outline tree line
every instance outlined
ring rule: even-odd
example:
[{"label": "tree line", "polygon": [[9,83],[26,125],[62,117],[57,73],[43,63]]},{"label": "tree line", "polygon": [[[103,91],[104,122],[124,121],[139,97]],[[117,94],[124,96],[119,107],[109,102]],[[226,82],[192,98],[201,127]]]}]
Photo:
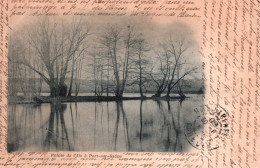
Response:
[{"label": "tree line", "polygon": [[24,95],[41,95],[42,83],[45,82],[49,87],[51,97],[64,96],[72,96],[73,91],[76,97],[80,91],[81,79],[86,78],[94,80],[94,84],[93,93],[97,96],[107,96],[112,92],[118,98],[123,97],[126,87],[134,85],[138,85],[141,98],[145,96],[144,92],[147,86],[151,85],[155,85],[154,97],[160,97],[164,92],[168,98],[173,90],[177,90],[180,96],[184,97],[182,89],[185,84],[185,77],[195,74],[198,66],[194,65],[189,62],[190,52],[187,52],[192,44],[187,36],[177,36],[170,34],[168,39],[164,39],[155,47],[150,44],[145,35],[145,31],[140,31],[133,25],[121,25],[113,24],[107,25],[100,31],[96,31],[93,26],[82,20],[73,19],[70,23],[62,21],[56,22],[48,18],[44,18],[28,28],[25,32],[12,33],[9,39],[9,95],[15,95],[20,91],[24,92]]}]

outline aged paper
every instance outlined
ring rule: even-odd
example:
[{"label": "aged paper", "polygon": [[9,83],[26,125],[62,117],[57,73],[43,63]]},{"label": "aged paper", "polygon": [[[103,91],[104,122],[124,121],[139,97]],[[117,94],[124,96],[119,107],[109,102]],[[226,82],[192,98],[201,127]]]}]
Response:
[{"label": "aged paper", "polygon": [[[200,1],[188,0],[4,0],[1,3],[0,44],[1,67],[0,94],[0,167],[78,167],[122,167],[157,167],[161,168],[188,167],[214,168],[221,167],[243,167],[257,168],[260,164],[259,114],[260,110],[260,76],[259,72],[260,64],[259,46],[260,30],[260,2],[256,0],[206,0]],[[67,91],[72,91],[75,96],[67,96]],[[86,93],[94,93],[94,96],[84,95],[82,90]],[[187,59],[180,59],[183,52]],[[176,96],[170,97],[168,90]],[[128,97],[125,93],[133,93]],[[187,44],[184,39],[188,39]]]}]

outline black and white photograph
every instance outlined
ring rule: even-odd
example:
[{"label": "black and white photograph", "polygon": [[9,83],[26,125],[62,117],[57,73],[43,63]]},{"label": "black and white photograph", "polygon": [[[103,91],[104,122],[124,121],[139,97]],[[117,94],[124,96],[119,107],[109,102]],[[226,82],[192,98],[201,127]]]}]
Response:
[{"label": "black and white photograph", "polygon": [[139,17],[115,17],[111,16],[103,17],[96,16],[90,17],[51,17],[45,16],[43,17],[29,17],[15,24],[9,32],[8,51],[8,113],[7,146],[8,152],[51,151],[78,151],[101,152],[172,152],[185,153],[198,146],[193,137],[203,131],[203,113],[197,114],[198,109],[204,105],[204,98],[205,88],[202,76],[203,71],[201,54],[199,53],[200,45],[197,36],[197,32],[190,23],[172,20],[166,24],[159,24],[152,19]]}]

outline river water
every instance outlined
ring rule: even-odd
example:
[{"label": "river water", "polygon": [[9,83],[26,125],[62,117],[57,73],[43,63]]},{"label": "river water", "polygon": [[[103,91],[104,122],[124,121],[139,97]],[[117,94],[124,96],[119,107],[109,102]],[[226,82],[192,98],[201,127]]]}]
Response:
[{"label": "river water", "polygon": [[186,125],[195,122],[196,116],[193,109],[200,107],[203,103],[202,95],[192,94],[190,98],[183,101],[175,100],[168,101],[162,100],[132,100],[117,102],[84,102],[55,104],[45,103],[40,105],[26,104],[21,104],[9,105],[8,120],[8,138],[7,140],[9,152],[18,151],[134,151],[139,152],[143,151],[148,152],[188,152],[192,147],[186,138],[185,133]]}]

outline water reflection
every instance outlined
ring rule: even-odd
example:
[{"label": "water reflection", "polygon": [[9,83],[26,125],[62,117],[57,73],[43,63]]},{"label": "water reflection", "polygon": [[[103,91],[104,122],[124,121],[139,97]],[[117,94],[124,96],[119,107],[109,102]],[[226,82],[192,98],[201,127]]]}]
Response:
[{"label": "water reflection", "polygon": [[124,138],[126,141],[126,145],[127,151],[130,151],[130,143],[128,129],[128,123],[127,119],[123,106],[123,102],[121,101],[117,102],[116,103],[116,120],[113,136],[113,141],[114,151],[117,151],[117,145],[118,133],[120,121],[120,113],[122,116],[123,124],[122,124],[124,132]]},{"label": "water reflection", "polygon": [[202,99],[198,98],[197,99],[181,101],[147,100],[122,101],[114,102],[99,102],[77,103],[67,103],[43,104],[39,106],[27,105],[9,105],[8,126],[8,151],[59,151],[63,150],[76,151],[147,151],[170,152],[187,152],[190,146],[185,138],[184,131],[185,124],[193,121],[195,116],[192,116],[193,107],[202,103]]},{"label": "water reflection", "polygon": [[[50,109],[49,125],[47,129],[46,127],[47,133],[47,134],[43,144],[44,146],[44,150],[48,151],[52,149],[53,148],[60,150],[68,149],[69,150],[73,150],[73,148],[71,148],[70,142],[66,125],[64,118],[64,113],[67,107],[67,105],[58,103],[59,104],[51,104]],[[72,123],[73,123],[73,115],[72,117],[71,115]],[[74,136],[74,129],[73,130],[72,132]],[[72,126],[74,128],[74,123]]]},{"label": "water reflection", "polygon": [[143,113],[142,115],[143,111],[143,100],[141,100],[140,103],[140,137],[139,135],[140,139],[139,137],[140,141],[140,151],[142,151],[142,144],[143,130],[143,121],[142,117]]}]

